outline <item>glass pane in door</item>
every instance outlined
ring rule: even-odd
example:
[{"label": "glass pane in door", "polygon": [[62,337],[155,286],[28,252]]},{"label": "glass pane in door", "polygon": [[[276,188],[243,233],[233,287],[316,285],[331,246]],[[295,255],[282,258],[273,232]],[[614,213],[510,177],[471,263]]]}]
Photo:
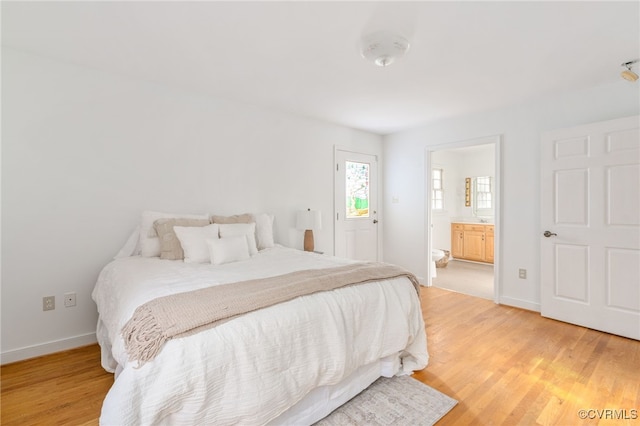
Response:
[{"label": "glass pane in door", "polygon": [[346,185],[346,218],[352,218],[369,217],[369,179],[370,165],[367,163],[345,161]]}]

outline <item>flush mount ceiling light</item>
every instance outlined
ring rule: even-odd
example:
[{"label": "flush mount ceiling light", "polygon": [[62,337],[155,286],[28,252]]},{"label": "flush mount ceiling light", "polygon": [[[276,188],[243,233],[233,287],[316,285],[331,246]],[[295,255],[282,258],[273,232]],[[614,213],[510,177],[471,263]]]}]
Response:
[{"label": "flush mount ceiling light", "polygon": [[626,69],[621,72],[621,77],[628,81],[635,82],[639,78],[638,74],[637,74],[631,70],[633,64],[634,64],[640,61],[640,60],[636,59],[637,60],[630,61],[622,64],[620,65],[626,68]]},{"label": "flush mount ceiling light", "polygon": [[401,58],[408,50],[410,45],[407,39],[399,35],[386,32],[377,32],[364,37],[361,42],[361,55],[366,59],[371,61],[381,67],[385,67],[391,64],[396,60]]}]

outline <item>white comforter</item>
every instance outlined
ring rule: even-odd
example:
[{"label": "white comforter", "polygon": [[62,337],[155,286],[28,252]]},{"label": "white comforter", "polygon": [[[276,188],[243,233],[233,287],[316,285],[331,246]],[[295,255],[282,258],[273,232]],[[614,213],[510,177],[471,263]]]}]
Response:
[{"label": "white comforter", "polygon": [[102,366],[110,372],[119,371],[103,405],[101,425],[179,424],[264,424],[277,417],[316,387],[338,383],[361,366],[399,352],[402,360],[401,373],[407,374],[427,365],[426,338],[420,304],[412,285],[407,278],[398,278],[399,284],[370,283],[307,296],[247,314],[197,334],[167,342],[157,358],[138,369],[135,362],[129,363],[120,330],[140,304],[158,297],[220,284],[282,274],[296,270],[333,267],[350,261],[279,247],[262,251],[249,260],[219,266],[193,264],[149,258],[134,257],[115,260],[103,269],[92,295],[100,314],[97,333],[102,352]]}]

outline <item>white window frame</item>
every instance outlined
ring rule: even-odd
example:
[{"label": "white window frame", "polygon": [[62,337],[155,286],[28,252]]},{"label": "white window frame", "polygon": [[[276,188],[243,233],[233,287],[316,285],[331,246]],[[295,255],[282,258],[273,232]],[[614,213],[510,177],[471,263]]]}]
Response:
[{"label": "white window frame", "polygon": [[445,207],[444,198],[444,193],[443,176],[444,172],[442,168],[432,168],[432,211],[444,211]]}]

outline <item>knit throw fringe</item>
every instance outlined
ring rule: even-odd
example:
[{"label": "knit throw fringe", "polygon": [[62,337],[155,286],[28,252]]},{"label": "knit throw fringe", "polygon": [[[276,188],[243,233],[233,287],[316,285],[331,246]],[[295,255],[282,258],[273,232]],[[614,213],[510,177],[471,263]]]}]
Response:
[{"label": "knit throw fringe", "polygon": [[149,306],[143,305],[136,309],[131,319],[123,327],[122,332],[129,357],[140,361],[138,367],[155,357],[169,338],[163,331],[153,314],[152,310]]},{"label": "knit throw fringe", "polygon": [[357,263],[333,268],[298,271],[282,275],[222,285],[161,297],[150,301],[138,307],[122,329],[122,333],[129,359],[138,362],[138,368],[154,359],[168,340],[189,335],[212,327],[238,315],[287,301],[308,294],[336,289],[342,287],[404,276],[410,280],[419,296],[420,286],[416,276],[396,266],[382,263]]}]

